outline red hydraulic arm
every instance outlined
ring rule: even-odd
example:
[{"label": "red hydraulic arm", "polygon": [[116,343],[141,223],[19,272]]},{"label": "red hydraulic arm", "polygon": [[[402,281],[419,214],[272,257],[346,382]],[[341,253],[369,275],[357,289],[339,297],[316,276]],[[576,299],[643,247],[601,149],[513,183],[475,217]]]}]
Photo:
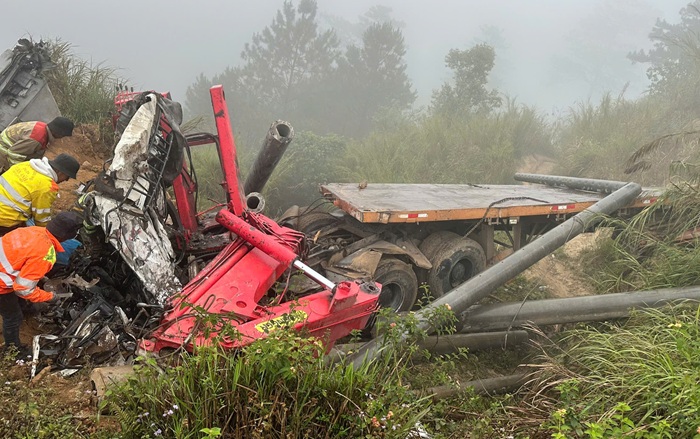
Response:
[{"label": "red hydraulic arm", "polygon": [[229,119],[228,109],[225,100],[223,88],[220,84],[211,88],[210,92],[215,119],[220,145],[220,149],[219,153],[223,172],[225,180],[224,188],[227,193],[229,201],[229,208],[236,216],[241,216],[245,208],[245,200],[240,183],[235,142]]},{"label": "red hydraulic arm", "polygon": [[[231,232],[234,239],[185,286],[181,293],[171,298],[158,329],[139,344],[143,350],[157,352],[165,348],[178,348],[184,346],[189,349],[194,345],[204,345],[212,342],[197,326],[197,310],[220,315],[236,328],[240,335],[240,339],[223,341],[223,346],[231,348],[247,344],[256,339],[265,337],[277,327],[284,326],[306,330],[311,335],[325,339],[329,348],[338,339],[366,326],[371,314],[377,309],[380,290],[375,282],[346,281],[335,284],[300,261],[299,256],[304,238],[302,233],[279,225],[264,215],[247,211],[239,182],[235,146],[222,87],[216,86],[210,89],[218,134],[219,153],[225,180],[224,185],[229,198],[228,206],[217,214],[216,221]],[[293,270],[299,270],[321,287],[321,291],[298,298],[285,297],[286,285],[282,293],[274,293],[273,288],[277,282],[288,282]],[[183,196],[188,195],[183,185]]]}]

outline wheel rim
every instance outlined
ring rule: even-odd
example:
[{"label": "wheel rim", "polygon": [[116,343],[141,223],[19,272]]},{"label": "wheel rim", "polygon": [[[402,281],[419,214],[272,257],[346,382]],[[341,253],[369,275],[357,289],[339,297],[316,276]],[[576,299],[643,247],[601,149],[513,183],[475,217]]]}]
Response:
[{"label": "wheel rim", "polygon": [[456,262],[450,271],[449,278],[450,286],[453,288],[459,286],[467,280],[472,277],[473,267],[472,263],[467,259],[463,259]]},{"label": "wheel rim", "polygon": [[387,283],[382,285],[382,290],[379,297],[379,303],[381,308],[390,308],[394,310],[399,310],[403,302],[404,296],[401,287],[396,283]]}]

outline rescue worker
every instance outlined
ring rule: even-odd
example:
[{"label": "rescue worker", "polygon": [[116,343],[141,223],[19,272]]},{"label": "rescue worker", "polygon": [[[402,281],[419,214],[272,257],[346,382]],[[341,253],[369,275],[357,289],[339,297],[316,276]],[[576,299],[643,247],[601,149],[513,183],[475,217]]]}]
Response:
[{"label": "rescue worker", "polygon": [[75,238],[82,224],[82,217],[74,212],[60,212],[44,227],[33,226],[21,228],[8,233],[0,239],[0,315],[3,321],[3,335],[6,347],[15,346],[22,354],[27,348],[20,344],[19,328],[23,320],[23,316],[20,306],[19,298],[33,302],[54,302],[59,299],[55,293],[42,290],[36,285],[50,271],[56,260],[56,253],[64,251],[60,242]]},{"label": "rescue worker", "polygon": [[42,158],[50,143],[55,139],[72,136],[74,125],[72,121],[64,117],[57,117],[48,123],[38,121],[30,122],[22,122],[11,125],[0,133],[0,174],[8,170],[12,165],[32,159]]},{"label": "rescue worker", "polygon": [[80,165],[75,158],[67,154],[59,154],[53,161],[45,157],[40,159],[34,159],[14,165],[7,171],[0,176],[0,236],[16,228],[24,226],[27,220],[33,219],[36,226],[45,226],[50,219],[52,205],[57,197],[59,188],[57,184],[72,178],[76,178]]}]

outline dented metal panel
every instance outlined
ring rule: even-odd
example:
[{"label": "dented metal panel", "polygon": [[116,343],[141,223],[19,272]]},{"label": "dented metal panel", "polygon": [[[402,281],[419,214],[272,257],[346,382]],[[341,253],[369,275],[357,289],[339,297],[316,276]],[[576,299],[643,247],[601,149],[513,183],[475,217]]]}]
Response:
[{"label": "dented metal panel", "polygon": [[10,125],[17,122],[38,120],[46,122],[61,114],[43,75],[44,71],[53,67],[48,50],[48,45],[42,41],[34,42],[27,39],[20,39],[15,47],[0,54],[0,131]]},{"label": "dented metal panel", "polygon": [[174,250],[163,225],[164,218],[159,218],[150,207],[164,204],[162,188],[156,187],[161,182],[153,177],[154,172],[149,162],[152,156],[151,145],[154,134],[159,125],[157,106],[158,98],[156,94],[150,94],[147,101],[139,107],[124,130],[114,150],[114,157],[106,174],[103,179],[112,183],[113,187],[108,190],[88,194],[83,201],[89,221],[93,224],[101,226],[108,240],[133,270],[153,297],[156,303],[164,305],[168,297],[180,290],[182,286],[175,273],[174,267],[175,257]]}]

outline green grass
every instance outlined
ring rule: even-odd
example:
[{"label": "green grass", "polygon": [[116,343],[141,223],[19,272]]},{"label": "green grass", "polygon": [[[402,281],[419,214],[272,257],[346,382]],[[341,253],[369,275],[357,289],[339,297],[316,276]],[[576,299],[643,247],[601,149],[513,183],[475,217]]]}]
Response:
[{"label": "green grass", "polygon": [[351,143],[338,167],[339,178],[352,181],[361,181],[393,183],[499,183],[512,182],[512,177],[519,163],[519,158],[532,153],[552,153],[548,127],[543,118],[533,109],[510,102],[504,110],[492,114],[466,115],[462,117],[450,117],[432,116],[415,120],[407,119],[373,133],[365,139]]},{"label": "green grass", "polygon": [[694,438],[700,425],[700,415],[697,410],[700,403],[698,356],[700,352],[700,315],[697,306],[679,306],[662,310],[647,310],[636,313],[626,324],[584,328],[569,331],[559,342],[558,354],[548,357],[548,363],[540,370],[541,392],[548,384],[553,393],[543,393],[552,397],[539,405],[547,407],[550,417],[545,426],[556,433],[552,437],[590,438],[601,437],[678,438]]},{"label": "green grass", "polygon": [[113,130],[111,124],[111,116],[114,111],[114,98],[116,94],[116,86],[119,82],[116,69],[102,64],[94,64],[77,56],[73,53],[71,44],[58,39],[49,42],[50,56],[56,66],[45,74],[49,87],[63,115],[71,119],[77,124],[94,124],[99,126],[103,143],[112,144]]},{"label": "green grass", "polygon": [[[184,353],[172,359],[171,363],[157,362],[152,358],[143,360],[132,378],[109,393],[107,405],[118,414],[124,436],[137,438],[156,435],[181,438],[200,438],[204,429],[220,428],[224,438],[374,437],[404,438],[429,409],[429,400],[415,397],[406,384],[406,363],[400,350],[382,360],[366,364],[357,369],[343,363],[331,364],[322,355],[325,349],[320,341],[306,338],[295,332],[279,330],[237,352],[223,350],[215,340],[212,346],[197,348],[193,355]],[[389,333],[395,333],[404,327],[392,326]]]}]

